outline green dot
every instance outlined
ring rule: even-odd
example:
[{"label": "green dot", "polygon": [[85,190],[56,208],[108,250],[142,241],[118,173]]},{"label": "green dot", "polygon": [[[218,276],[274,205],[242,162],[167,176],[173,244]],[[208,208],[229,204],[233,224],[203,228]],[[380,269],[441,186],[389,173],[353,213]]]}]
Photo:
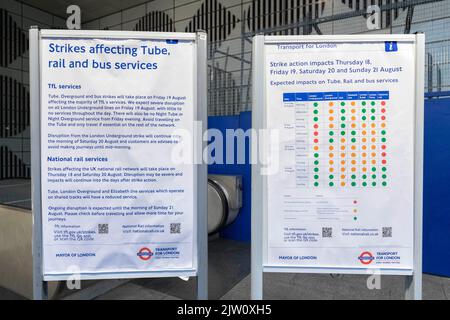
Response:
[{"label": "green dot", "polygon": [[329,179],[334,179],[334,175],[329,175]]},{"label": "green dot", "polygon": [[386,142],[386,138],[383,137],[381,140],[382,142]]},{"label": "green dot", "polygon": [[373,121],[377,118],[375,116],[371,116],[371,120],[373,120]]},{"label": "green dot", "polygon": [[351,175],[351,177],[352,179],[356,179],[356,175]]},{"label": "green dot", "polygon": [[314,172],[318,172],[319,170],[319,168],[314,168]]},{"label": "green dot", "polygon": [[385,174],[383,174],[382,177],[384,179],[386,179],[387,175]]},{"label": "green dot", "polygon": [[334,141],[334,139],[330,138],[329,141],[329,143],[333,143]]},{"label": "green dot", "polygon": [[342,116],[341,119],[341,121],[345,121],[346,120],[345,116]]},{"label": "green dot", "polygon": [[352,186],[356,186],[356,182],[351,182],[351,184]]},{"label": "green dot", "polygon": [[341,104],[340,102],[341,106],[345,106],[345,102],[341,102]]},{"label": "green dot", "polygon": [[313,107],[317,107],[318,105],[318,103],[316,101],[313,105],[315,106]]},{"label": "green dot", "polygon": [[374,173],[372,176],[372,179],[376,179],[376,175]]},{"label": "green dot", "polygon": [[371,105],[374,106],[375,104],[374,100],[373,102],[372,100]]},{"label": "green dot", "polygon": [[364,187],[368,185],[366,184],[368,183],[364,182],[362,184]]},{"label": "green dot", "polygon": [[329,186],[331,187],[335,185],[334,184],[333,182],[329,182]]},{"label": "green dot", "polygon": [[313,112],[314,114],[318,114],[318,110],[316,108]]},{"label": "green dot", "polygon": [[314,155],[315,158],[318,158],[319,156],[318,152],[317,154],[316,152]]},{"label": "green dot", "polygon": [[372,172],[376,172],[376,168],[374,167],[372,167]]},{"label": "green dot", "polygon": [[372,108],[371,111],[373,113],[375,113],[376,109],[374,108]]},{"label": "green dot", "polygon": [[314,121],[318,121],[318,117],[314,117],[313,119]]},{"label": "green dot", "polygon": [[320,177],[318,175],[314,175],[314,179],[318,179]]},{"label": "green dot", "polygon": [[345,113],[345,109],[341,109],[341,113]]},{"label": "green dot", "polygon": [[352,135],[356,135],[356,131],[351,131],[351,133]]},{"label": "green dot", "polygon": [[357,217],[352,218],[356,221],[357,219]]},{"label": "green dot", "polygon": [[341,135],[345,135],[345,131],[341,131]]},{"label": "green dot", "polygon": [[376,182],[372,182],[372,186],[376,186]]},{"label": "green dot", "polygon": [[329,135],[332,136],[334,135],[334,132],[333,131],[329,131]]},{"label": "green dot", "polygon": [[362,113],[366,113],[366,109],[364,108],[360,111],[362,111]]},{"label": "green dot", "polygon": [[320,184],[318,182],[314,182],[314,186],[316,186],[316,187]]},{"label": "green dot", "polygon": [[318,165],[319,163],[318,159],[317,161],[316,159],[314,162],[314,165]]},{"label": "green dot", "polygon": [[346,127],[344,123],[342,123],[341,126],[341,128],[345,128]]},{"label": "green dot", "polygon": [[384,131],[383,129],[381,132],[382,135],[385,135],[386,133],[385,129]]},{"label": "green dot", "polygon": [[351,141],[351,142],[355,143],[356,142],[356,138],[352,138]]},{"label": "green dot", "polygon": [[368,118],[366,116],[362,116],[362,120],[364,120],[364,121]]},{"label": "green dot", "polygon": [[365,106],[366,104],[365,100],[364,102],[363,100],[362,105]]},{"label": "green dot", "polygon": [[365,174],[361,177],[364,179],[368,178],[367,177],[367,175]]},{"label": "green dot", "polygon": [[383,186],[386,186],[387,184],[386,180],[385,182],[384,180],[382,183]]},{"label": "green dot", "polygon": [[382,171],[385,172],[386,172],[387,168],[386,167],[382,167]]}]

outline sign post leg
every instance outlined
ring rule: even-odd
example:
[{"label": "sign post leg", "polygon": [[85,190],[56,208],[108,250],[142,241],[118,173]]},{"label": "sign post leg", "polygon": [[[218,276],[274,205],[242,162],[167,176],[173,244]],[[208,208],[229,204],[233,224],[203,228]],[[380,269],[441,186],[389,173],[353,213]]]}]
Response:
[{"label": "sign post leg", "polygon": [[197,35],[197,109],[197,119],[201,124],[200,136],[195,140],[198,142],[197,159],[198,163],[197,180],[197,206],[198,210],[197,214],[198,220],[197,230],[198,248],[197,295],[199,300],[208,300],[208,248],[207,205],[207,165],[203,162],[202,153],[207,144],[203,139],[203,134],[207,129],[207,86],[206,82],[207,72],[206,60],[207,46],[207,34],[204,32],[198,32]]},{"label": "sign post leg", "polygon": [[415,151],[414,162],[414,260],[413,275],[407,277],[406,282],[405,299],[422,300],[422,266],[423,210],[423,156],[424,134],[424,68],[425,58],[424,56],[425,38],[424,34],[416,34],[416,72],[415,117],[415,143],[414,147]]},{"label": "sign post leg", "polygon": [[43,262],[42,251],[42,226],[41,203],[41,168],[40,127],[40,75],[39,71],[40,67],[39,50],[39,29],[35,26],[31,26],[29,33],[29,43],[30,51],[29,55],[30,71],[30,86],[31,140],[31,163],[32,185],[32,201],[33,227],[32,246],[33,268],[33,298],[36,300],[48,299],[47,284],[43,279],[42,260]]},{"label": "sign post leg", "polygon": [[[257,141],[262,138],[258,131],[253,133],[251,144],[256,143],[256,146],[251,146],[252,180],[251,221],[251,299],[256,300],[263,300],[263,252],[264,248],[263,241],[263,211],[264,207],[263,203],[266,199],[262,198],[264,189],[263,184],[264,180],[261,174],[261,163],[258,158],[258,154],[262,154],[259,149],[262,143]],[[252,127],[257,130],[265,127],[264,118],[264,97],[263,92],[264,80],[264,74],[261,74],[264,69],[260,67],[264,62],[264,57],[263,53],[264,47],[264,35],[258,35],[253,38],[253,59],[252,63],[253,67],[252,71],[253,75],[253,98]],[[259,151],[255,152],[253,150]]]}]

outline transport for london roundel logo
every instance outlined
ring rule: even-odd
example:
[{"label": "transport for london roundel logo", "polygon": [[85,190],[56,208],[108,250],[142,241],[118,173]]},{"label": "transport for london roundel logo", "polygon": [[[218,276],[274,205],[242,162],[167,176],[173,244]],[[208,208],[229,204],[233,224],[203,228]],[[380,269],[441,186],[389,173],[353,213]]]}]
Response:
[{"label": "transport for london roundel logo", "polygon": [[361,263],[365,265],[371,264],[374,259],[374,258],[371,252],[367,251],[365,251],[360,254],[358,258]]},{"label": "transport for london roundel logo", "polygon": [[143,247],[138,251],[137,256],[142,260],[146,261],[150,259],[153,255],[153,253],[149,248],[145,247]]}]

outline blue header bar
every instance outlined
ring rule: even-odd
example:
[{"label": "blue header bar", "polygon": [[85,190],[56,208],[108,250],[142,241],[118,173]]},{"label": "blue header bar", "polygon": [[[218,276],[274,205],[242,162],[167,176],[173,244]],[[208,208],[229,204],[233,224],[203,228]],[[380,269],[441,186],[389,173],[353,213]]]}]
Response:
[{"label": "blue header bar", "polygon": [[389,100],[389,91],[354,91],[352,92],[314,92],[286,93],[283,94],[283,101],[289,102],[290,101],[317,101],[340,100]]}]

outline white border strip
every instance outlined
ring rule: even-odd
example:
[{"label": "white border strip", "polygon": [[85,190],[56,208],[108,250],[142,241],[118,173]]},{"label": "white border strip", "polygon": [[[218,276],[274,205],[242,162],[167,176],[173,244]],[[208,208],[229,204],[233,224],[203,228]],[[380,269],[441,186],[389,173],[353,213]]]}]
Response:
[{"label": "white border strip", "polygon": [[41,38],[103,38],[126,39],[138,39],[161,40],[173,39],[180,40],[185,40],[196,41],[196,33],[187,33],[159,32],[128,31],[99,30],[62,30],[44,29],[40,31]]}]

